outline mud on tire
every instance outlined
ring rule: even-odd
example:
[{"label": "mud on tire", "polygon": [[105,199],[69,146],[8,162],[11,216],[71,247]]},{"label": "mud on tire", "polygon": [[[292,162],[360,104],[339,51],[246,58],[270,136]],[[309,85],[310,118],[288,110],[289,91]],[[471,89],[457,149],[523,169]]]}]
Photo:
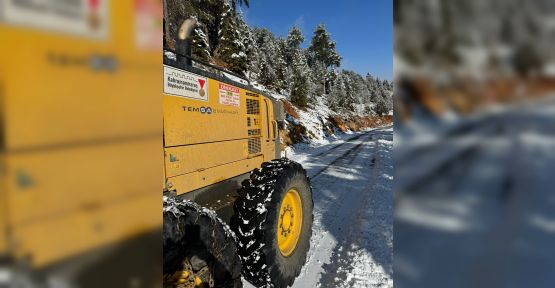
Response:
[{"label": "mud on tire", "polygon": [[[235,203],[234,208],[235,212],[231,221],[231,226],[237,237],[239,254],[243,265],[243,275],[249,282],[258,287],[286,287],[292,285],[295,279],[300,273],[302,267],[305,263],[310,244],[310,239],[312,232],[313,210],[312,192],[306,172],[300,164],[284,158],[264,163],[261,168],[253,171],[249,179],[244,181],[239,192],[241,196]],[[287,257],[283,256],[279,249],[277,237],[278,221],[282,199],[291,188],[295,188],[299,192],[302,203],[302,229],[295,249],[292,254]]]},{"label": "mud on tire", "polygon": [[[192,263],[207,266],[213,277],[215,287],[242,287],[241,276],[241,263],[237,253],[234,234],[213,212],[190,201],[164,198],[163,225],[163,276],[170,275],[183,270],[183,262],[186,258]],[[169,286],[164,283],[164,287]]]}]

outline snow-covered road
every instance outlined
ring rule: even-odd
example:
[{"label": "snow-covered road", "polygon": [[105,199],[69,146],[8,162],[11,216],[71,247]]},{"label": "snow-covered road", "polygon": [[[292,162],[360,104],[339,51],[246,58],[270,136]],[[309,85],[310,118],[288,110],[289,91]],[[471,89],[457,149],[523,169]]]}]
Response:
[{"label": "snow-covered road", "polygon": [[[393,199],[392,195],[393,173],[392,149],[393,145],[393,128],[387,127],[367,131],[363,133],[349,135],[326,144],[300,147],[288,153],[288,157],[301,163],[307,170],[312,182],[314,203],[314,217],[313,234],[307,262],[293,287],[393,287]],[[245,287],[253,286],[245,282]]]},{"label": "snow-covered road", "polygon": [[[480,116],[473,127],[464,129],[430,142],[417,150],[409,150],[402,153],[395,152],[396,158],[395,209],[395,287],[429,287],[554,287],[555,241],[555,99],[550,98],[540,102],[525,103]],[[407,145],[401,145],[400,150],[405,149]]]}]

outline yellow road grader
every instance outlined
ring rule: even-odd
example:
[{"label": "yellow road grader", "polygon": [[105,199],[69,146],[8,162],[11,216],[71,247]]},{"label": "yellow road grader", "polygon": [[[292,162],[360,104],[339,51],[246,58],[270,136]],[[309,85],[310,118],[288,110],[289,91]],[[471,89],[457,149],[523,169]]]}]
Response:
[{"label": "yellow road grader", "polygon": [[[305,262],[310,242],[313,204],[310,184],[305,171],[300,164],[281,157],[280,130],[284,116],[282,103],[248,85],[248,81],[236,82],[237,76],[206,63],[192,60],[189,36],[195,24],[195,20],[185,20],[179,31],[176,51],[166,51],[164,59],[164,95],[163,99],[165,172],[164,205],[164,286],[194,287],[198,285],[209,287],[241,287],[241,274],[255,286],[284,287],[292,285]],[[209,69],[198,69],[199,65]]]},{"label": "yellow road grader", "polygon": [[[7,0],[0,3],[0,287],[18,287],[14,275],[23,271],[33,276],[24,287],[60,287],[58,278],[47,285],[50,273],[59,272],[60,277],[74,277],[64,287],[106,287],[160,287],[160,274],[154,266],[163,262],[163,287],[241,287],[241,275],[256,286],[285,287],[293,283],[306,259],[312,224],[312,201],[309,181],[301,165],[281,157],[279,131],[284,113],[280,102],[216,67],[190,59],[190,21],[185,21],[177,40],[177,51],[167,51],[161,60],[162,9],[160,0],[121,0],[27,1]],[[151,244],[132,244],[147,234]],[[140,276],[154,275],[155,281],[146,282]],[[146,270],[136,270],[129,261]]]},{"label": "yellow road grader", "polygon": [[162,130],[161,125],[162,111],[161,42],[162,6],[159,0],[118,0],[30,1],[0,0],[0,287],[137,287],[156,287],[161,281],[161,224]]}]

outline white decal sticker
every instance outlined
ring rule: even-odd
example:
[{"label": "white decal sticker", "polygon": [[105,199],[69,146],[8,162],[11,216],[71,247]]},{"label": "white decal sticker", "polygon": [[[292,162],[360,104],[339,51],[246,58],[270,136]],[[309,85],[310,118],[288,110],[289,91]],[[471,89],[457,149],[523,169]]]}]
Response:
[{"label": "white decal sticker", "polygon": [[69,0],[65,1],[53,0],[2,0],[0,3],[0,19],[12,25],[17,25],[56,32],[66,33],[96,39],[105,40],[108,35],[109,25],[108,0]]},{"label": "white decal sticker", "polygon": [[229,85],[220,82],[219,87],[219,98],[220,104],[230,106],[240,107],[240,92],[239,88]]},{"label": "white decal sticker", "polygon": [[208,92],[208,81],[206,77],[202,77],[179,69],[164,65],[164,93],[176,96],[184,97],[204,101],[208,101],[209,97]]}]

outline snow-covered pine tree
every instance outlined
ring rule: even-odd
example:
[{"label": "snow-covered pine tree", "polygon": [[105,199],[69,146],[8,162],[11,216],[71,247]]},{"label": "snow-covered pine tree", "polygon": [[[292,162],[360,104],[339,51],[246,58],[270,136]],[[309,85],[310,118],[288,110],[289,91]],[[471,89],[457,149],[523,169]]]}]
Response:
[{"label": "snow-covered pine tree", "polygon": [[314,51],[310,49],[305,49],[304,52],[309,67],[311,72],[310,75],[310,82],[312,86],[311,91],[311,97],[314,98],[323,96],[325,93],[325,81],[327,74],[327,70],[324,63],[315,61],[316,56]]},{"label": "snow-covered pine tree", "polygon": [[331,41],[329,44],[329,51],[330,49],[329,57],[327,61],[328,66],[331,66],[332,68],[339,67],[341,64],[342,57],[339,54],[336,49],[336,43],[335,41]]},{"label": "snow-covered pine tree", "polygon": [[221,15],[219,35],[219,42],[215,52],[216,63],[236,73],[242,74],[246,72],[248,64],[246,49],[242,41],[243,37],[240,30],[241,25],[238,22],[243,20],[238,17],[230,3],[226,1],[223,6],[223,11]]},{"label": "snow-covered pine tree", "polygon": [[[388,111],[387,113],[391,112],[393,109],[393,87],[389,88],[391,89],[385,89],[383,92],[383,96],[386,102],[387,110]],[[391,83],[390,81],[389,83]]]},{"label": "snow-covered pine tree", "polygon": [[204,32],[206,33],[210,43],[211,53],[215,47],[213,44],[213,30],[219,23],[222,4],[226,2],[230,4],[230,0],[192,0],[188,1],[180,0],[165,0],[165,9],[167,13],[166,25],[168,25],[167,30],[170,34],[167,39],[171,38],[171,42],[174,40],[180,26],[183,21],[189,18],[196,18],[199,24],[204,27]]},{"label": "snow-covered pine tree", "polygon": [[211,62],[211,55],[209,42],[206,30],[206,26],[200,22],[194,30],[192,34],[192,54],[193,58],[206,62]]},{"label": "snow-covered pine tree", "polygon": [[380,116],[382,116],[388,113],[390,110],[388,107],[387,101],[382,93],[380,93],[376,98],[376,104],[375,102],[376,108],[376,113]]},{"label": "snow-covered pine tree", "polygon": [[331,89],[330,93],[326,97],[328,106],[335,112],[343,112],[342,106],[343,108],[346,95],[346,88],[344,78],[342,73],[338,73],[336,77],[334,85]]},{"label": "snow-covered pine tree", "polygon": [[346,112],[355,112],[355,106],[358,102],[356,98],[360,92],[356,84],[356,76],[359,75],[354,72],[346,70],[342,70],[340,74],[344,77],[343,78],[345,88],[345,98],[341,102],[341,108]]},{"label": "snow-covered pine tree", "polygon": [[242,12],[239,12],[239,17],[242,21],[239,21],[239,30],[242,37],[241,40],[245,48],[245,52],[247,56],[247,68],[245,74],[248,78],[253,80],[257,79],[258,72],[259,72],[253,64],[258,62],[259,55],[258,50],[252,29],[248,26],[243,17]]},{"label": "snow-covered pine tree", "polygon": [[367,77],[367,80],[370,81],[373,88],[373,100],[372,100],[375,104],[375,109],[377,114],[381,116],[389,113],[393,108],[393,84],[386,80],[381,80],[377,78]]},{"label": "snow-covered pine tree", "polygon": [[349,77],[351,93],[350,95],[351,99],[352,107],[354,112],[360,113],[365,111],[357,109],[361,103],[362,104],[366,103],[365,97],[367,97],[367,89],[365,81],[363,77],[357,73],[353,71],[345,71]]},{"label": "snow-covered pine tree", "polygon": [[287,50],[286,40],[282,38],[275,38],[277,48],[275,57],[273,59],[275,67],[276,75],[277,79],[273,86],[277,92],[282,93],[287,90],[288,84],[291,80],[291,76],[288,70],[286,58]]},{"label": "snow-covered pine tree", "polygon": [[292,60],[291,71],[292,77],[290,93],[291,97],[291,101],[301,107],[306,107],[309,101],[310,89],[311,89],[309,73],[310,73],[310,69],[308,66],[306,58],[300,49],[294,52]]},{"label": "snow-covered pine tree", "polygon": [[204,61],[209,60],[215,53],[219,46],[221,29],[221,25],[225,23],[229,24],[229,22],[224,21],[223,16],[235,16],[237,13],[236,7],[243,5],[248,7],[249,1],[245,0],[164,0],[166,17],[165,22],[166,27],[164,28],[166,48],[170,48],[174,47],[174,40],[177,34],[179,27],[184,20],[190,18],[196,18],[199,26],[192,35],[194,43],[192,48],[195,58]]},{"label": "snow-covered pine tree", "polygon": [[301,30],[298,26],[293,26],[289,32],[286,40],[287,54],[286,60],[288,63],[292,63],[293,59],[293,55],[301,50],[301,45],[305,40],[305,38]]},{"label": "snow-covered pine tree", "polygon": [[294,26],[289,32],[286,41],[285,58],[286,62],[290,64],[288,68],[290,76],[289,87],[290,98],[292,102],[302,107],[307,106],[310,97],[310,93],[312,86],[310,82],[310,69],[308,65],[306,57],[300,46],[304,41],[304,36],[298,27]]},{"label": "snow-covered pine tree", "polygon": [[258,28],[254,30],[254,37],[259,50],[258,53],[259,56],[258,63],[259,76],[257,80],[258,82],[268,88],[279,92],[284,89],[285,85],[284,81],[284,77],[287,71],[284,58],[278,40],[276,40],[272,32],[266,29]]},{"label": "snow-covered pine tree", "polygon": [[248,8],[249,1],[239,0],[181,0],[179,1],[194,2],[200,12],[205,14],[206,20],[202,22],[206,24],[212,56],[218,48],[220,40],[220,35],[222,28],[221,26],[224,22],[223,17],[227,15],[236,15],[237,11],[236,7],[245,4]]},{"label": "snow-covered pine tree", "polygon": [[336,50],[336,43],[332,41],[330,35],[325,28],[325,27],[322,23],[315,29],[311,43],[308,49],[314,53],[310,53],[314,58],[310,60],[313,62],[319,62],[324,64],[326,68],[330,68],[339,67],[341,62],[341,57]]},{"label": "snow-covered pine tree", "polygon": [[233,2],[232,0],[232,5],[234,10],[236,10],[237,5],[238,6],[244,5],[249,8],[250,2],[249,0],[234,0]]},{"label": "snow-covered pine tree", "polygon": [[[341,58],[337,52],[335,42],[331,40],[331,36],[326,30],[324,25],[320,24],[315,30],[309,47],[308,48],[310,57],[309,60],[309,65],[318,69],[323,69],[328,72],[334,70],[334,68],[340,66]],[[333,85],[333,74],[325,73],[321,73],[324,71],[319,71],[316,73],[322,76],[318,82],[322,83],[324,92],[328,93]]]}]

